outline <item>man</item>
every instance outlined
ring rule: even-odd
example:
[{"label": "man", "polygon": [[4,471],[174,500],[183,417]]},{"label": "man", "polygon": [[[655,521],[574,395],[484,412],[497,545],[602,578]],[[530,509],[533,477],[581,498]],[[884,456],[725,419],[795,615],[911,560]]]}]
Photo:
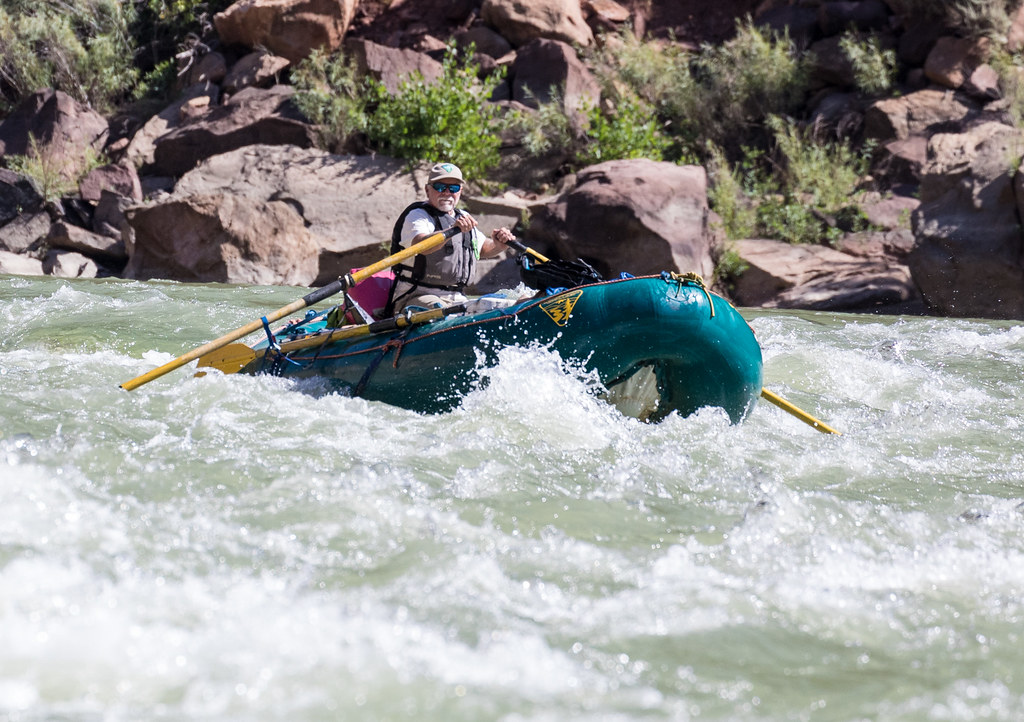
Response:
[{"label": "man", "polygon": [[389,309],[396,313],[407,306],[439,308],[469,301],[463,292],[466,285],[472,280],[478,259],[499,255],[515,237],[508,228],[499,228],[487,239],[477,228],[477,221],[468,213],[457,208],[464,184],[462,170],[450,163],[438,163],[431,168],[425,188],[426,200],[412,204],[402,212],[393,230],[391,253],[396,253],[440,231],[456,226],[462,231],[431,252],[417,255],[409,262],[394,267],[396,279],[392,287]]}]

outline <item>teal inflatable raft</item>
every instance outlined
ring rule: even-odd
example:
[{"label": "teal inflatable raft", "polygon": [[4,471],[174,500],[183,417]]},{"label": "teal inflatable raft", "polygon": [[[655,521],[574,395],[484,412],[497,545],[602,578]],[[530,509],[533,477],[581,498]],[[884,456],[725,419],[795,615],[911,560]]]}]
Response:
[{"label": "teal inflatable raft", "polygon": [[605,397],[625,414],[655,422],[674,412],[686,416],[703,407],[720,407],[737,423],[751,411],[762,389],[762,352],[748,324],[726,300],[709,292],[698,277],[664,273],[659,276],[631,277],[550,292],[506,308],[456,316],[439,311],[419,313],[366,325],[327,329],[325,313],[309,313],[307,318],[271,332],[239,358],[238,372],[252,374],[268,373],[290,378],[323,377],[337,391],[423,412],[448,411],[480,383],[480,369],[495,364],[501,347],[538,345],[558,353],[561,358],[597,375],[607,391]]}]

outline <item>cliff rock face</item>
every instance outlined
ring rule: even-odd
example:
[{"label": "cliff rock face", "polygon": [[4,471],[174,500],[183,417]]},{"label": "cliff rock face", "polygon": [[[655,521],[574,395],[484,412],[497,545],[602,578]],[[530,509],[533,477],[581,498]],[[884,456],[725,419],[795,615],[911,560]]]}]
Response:
[{"label": "cliff rock face", "polygon": [[[814,50],[813,89],[798,119],[825,137],[875,143],[869,179],[878,197],[860,202],[871,229],[845,233],[834,246],[795,247],[757,238],[725,243],[708,202],[706,169],[637,160],[607,162],[570,174],[564,148],[532,157],[510,131],[492,179],[509,185],[499,197],[483,197],[472,178],[463,196],[486,230],[523,221],[521,236],[554,256],[587,258],[606,274],[696,270],[712,282],[717,261],[734,253],[750,270],[734,282],[737,302],[776,307],[891,311],[1024,318],[1024,242],[1021,230],[1024,178],[1017,171],[1024,149],[1002,79],[989,62],[994,52],[1024,48],[1024,7],[1013,11],[1005,40],[976,40],[937,19],[899,14],[905,3],[876,0],[722,0],[713,4],[694,0],[240,0],[213,19],[217,33],[190,56],[178,79],[179,97],[127,129],[57,91],[44,90],[30,97],[0,123],[0,156],[39,153],[68,179],[82,179],[77,193],[57,198],[18,173],[0,169],[0,247],[4,268],[48,272],[268,283],[324,283],[355,267],[380,259],[399,210],[423,195],[424,168],[382,156],[335,154],[315,149],[319,132],[295,108],[288,70],[315,50],[342,50],[393,92],[415,72],[437,83],[446,42],[475,47],[480,73],[506,72],[490,102],[528,114],[539,99],[560,98],[576,132],[587,123],[581,108],[614,104],[580,47],[615,42],[628,27],[641,37],[688,50],[729,40],[746,17],[762,28],[787,33],[796,48]],[[855,88],[855,68],[839,40],[852,31],[873,39],[900,59],[900,88],[891,96],[869,98]],[[484,264],[475,291],[516,282],[513,263],[510,259]]]},{"label": "cliff rock face", "polygon": [[986,123],[963,133],[934,135],[929,142],[929,162],[924,170],[921,186],[921,206],[914,215],[914,229],[918,242],[910,258],[911,271],[929,305],[942,315],[1024,318],[1024,243],[1021,232],[1020,213],[1022,178],[1013,168],[1024,152],[1024,132],[998,123]]}]

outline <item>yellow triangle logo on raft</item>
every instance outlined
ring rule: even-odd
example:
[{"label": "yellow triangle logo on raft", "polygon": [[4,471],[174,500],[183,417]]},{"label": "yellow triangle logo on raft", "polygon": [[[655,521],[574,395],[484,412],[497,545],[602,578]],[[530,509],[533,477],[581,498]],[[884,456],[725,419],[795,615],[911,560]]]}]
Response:
[{"label": "yellow triangle logo on raft", "polygon": [[559,326],[565,326],[576,303],[582,294],[583,290],[579,290],[569,293],[560,295],[545,301],[540,304],[541,309]]}]

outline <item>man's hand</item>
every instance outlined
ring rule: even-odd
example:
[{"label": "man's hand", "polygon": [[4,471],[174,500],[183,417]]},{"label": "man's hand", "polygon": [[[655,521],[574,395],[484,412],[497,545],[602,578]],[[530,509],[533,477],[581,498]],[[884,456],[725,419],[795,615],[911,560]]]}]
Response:
[{"label": "man's hand", "polygon": [[474,217],[467,213],[460,213],[455,220],[455,225],[459,227],[464,232],[471,232],[478,224]]},{"label": "man's hand", "polygon": [[491,236],[494,241],[503,245],[515,240],[515,235],[507,228],[503,227],[495,230]]}]

